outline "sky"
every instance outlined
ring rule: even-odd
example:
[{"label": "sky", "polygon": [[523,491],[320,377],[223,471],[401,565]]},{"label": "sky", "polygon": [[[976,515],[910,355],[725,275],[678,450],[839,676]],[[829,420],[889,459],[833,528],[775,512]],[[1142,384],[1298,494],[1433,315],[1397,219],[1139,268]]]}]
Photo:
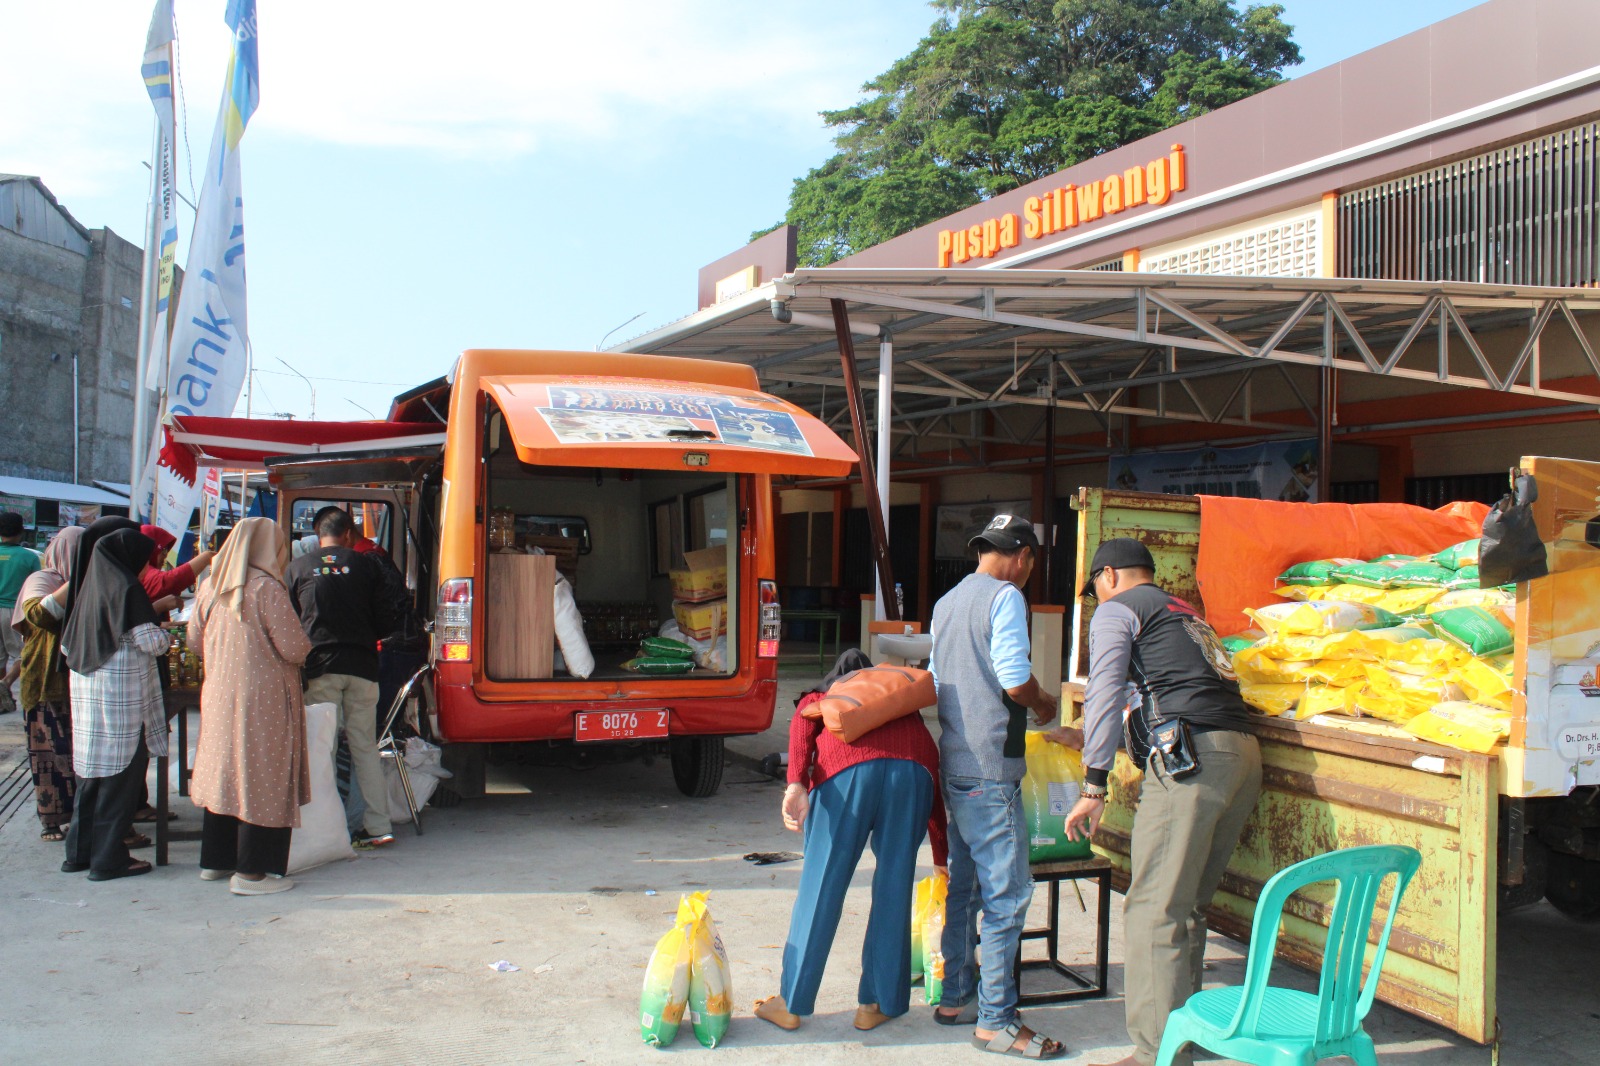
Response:
[{"label": "sky", "polygon": [[[829,157],[831,137],[816,113],[855,102],[861,85],[910,51],[937,15],[921,0],[810,0],[802,6],[723,0],[591,0],[581,5],[540,0],[386,0],[259,0],[261,100],[242,143],[250,327],[255,369],[237,412],[344,420],[384,415],[394,394],[447,371],[459,351],[473,346],[592,350],[694,312],[697,270],[782,218],[791,181]],[[1,1],[0,172],[37,174],[79,222],[143,244],[153,113],[139,73],[151,5],[137,0]],[[1282,0],[1305,61],[1289,75],[1305,74],[1474,6],[1474,0]],[[181,92],[180,191],[207,155],[229,49],[224,0],[176,0]],[[179,262],[184,263],[193,214],[182,210]]]}]

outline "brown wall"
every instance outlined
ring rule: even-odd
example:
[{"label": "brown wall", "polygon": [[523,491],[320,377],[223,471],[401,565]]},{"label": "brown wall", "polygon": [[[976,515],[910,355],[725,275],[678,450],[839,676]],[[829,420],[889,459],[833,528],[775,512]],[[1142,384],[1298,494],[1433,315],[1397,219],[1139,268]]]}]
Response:
[{"label": "brown wall", "polygon": [[796,264],[796,227],[785,225],[700,269],[698,273],[698,295],[697,309],[703,309],[715,303],[716,282],[752,265],[756,267],[755,285],[759,285],[792,271]]}]

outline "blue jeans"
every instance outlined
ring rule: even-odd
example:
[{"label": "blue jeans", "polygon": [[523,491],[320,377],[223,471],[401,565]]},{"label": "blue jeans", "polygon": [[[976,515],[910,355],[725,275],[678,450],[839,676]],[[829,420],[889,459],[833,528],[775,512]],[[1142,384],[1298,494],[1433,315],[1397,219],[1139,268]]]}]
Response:
[{"label": "blue jeans", "polygon": [[[949,824],[949,881],[942,949],[946,965],[941,1005],[948,1009],[964,1005],[977,993],[979,1007],[977,1027],[997,1031],[1018,1020],[1018,990],[1014,966],[1033,890],[1024,817],[1020,800],[1020,783],[948,776],[942,780]],[[980,982],[976,957],[981,909],[983,957]]]},{"label": "blue jeans", "polygon": [[789,1011],[802,1017],[811,1014],[855,867],[869,842],[876,858],[868,923],[862,949],[858,1003],[876,1003],[882,1013],[894,1018],[909,1010],[911,905],[918,849],[926,833],[934,785],[926,769],[911,760],[882,758],[850,766],[813,789],[804,829],[805,857],[784,952],[780,990]]}]

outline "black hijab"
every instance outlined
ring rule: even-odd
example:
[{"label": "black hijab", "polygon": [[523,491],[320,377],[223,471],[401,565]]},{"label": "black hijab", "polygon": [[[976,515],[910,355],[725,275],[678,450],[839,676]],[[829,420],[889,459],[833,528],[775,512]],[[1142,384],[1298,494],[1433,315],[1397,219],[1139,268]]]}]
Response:
[{"label": "black hijab", "polygon": [[104,517],[88,525],[79,540],[72,570],[73,579],[70,584],[63,614],[63,628],[73,612],[80,588],[87,575],[95,546],[101,538],[119,530],[139,530],[138,523],[122,517]]},{"label": "black hijab", "polygon": [[817,684],[806,690],[802,697],[808,693],[826,693],[837,681],[850,674],[873,665],[869,657],[860,649],[846,649],[838,658],[832,670]]},{"label": "black hijab", "polygon": [[155,549],[155,542],[135,529],[115,529],[99,538],[81,582],[75,579],[77,594],[76,608],[64,624],[61,643],[66,660],[75,673],[86,675],[98,670],[118,650],[122,637],[141,624],[157,622],[157,616],[138,576]]}]

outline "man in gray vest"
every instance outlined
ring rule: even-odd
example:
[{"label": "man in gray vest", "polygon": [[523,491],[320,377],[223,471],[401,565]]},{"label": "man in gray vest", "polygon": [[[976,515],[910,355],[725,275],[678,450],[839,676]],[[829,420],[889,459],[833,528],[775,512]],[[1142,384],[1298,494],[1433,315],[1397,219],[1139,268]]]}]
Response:
[{"label": "man in gray vest", "polygon": [[[949,820],[949,884],[942,947],[945,964],[943,995],[934,1019],[945,1025],[976,1024],[973,1043],[984,1050],[1030,1058],[1058,1058],[1067,1052],[1060,1043],[1023,1027],[1017,1008],[1018,990],[1013,967],[1033,890],[1020,796],[1028,709],[1040,725],[1055,717],[1059,696],[1044,691],[1032,675],[1027,604],[1020,590],[1032,572],[1040,546],[1030,522],[1002,513],[968,543],[980,553],[977,568],[935,604],[932,619],[933,650],[930,665],[937,685],[942,787]],[[976,963],[977,919],[981,910],[983,957],[980,980]]]},{"label": "man in gray vest", "polygon": [[[1144,773],[1131,849],[1131,878],[1125,898],[1125,1011],[1134,1052],[1113,1066],[1147,1066],[1154,1062],[1168,1015],[1200,989],[1207,930],[1205,913],[1258,796],[1261,778],[1260,754],[1228,655],[1214,632],[1192,606],[1154,585],[1155,563],[1147,547],[1133,538],[1114,538],[1098,547],[1080,595],[1099,601],[1089,627],[1089,660],[1083,732],[1059,729],[1054,736],[1083,746],[1085,775],[1082,797],[1068,815],[1065,830],[1072,839],[1093,834],[1103,812],[1109,773],[1121,740]],[[1187,1066],[1187,1049],[1174,1061]]]}]

